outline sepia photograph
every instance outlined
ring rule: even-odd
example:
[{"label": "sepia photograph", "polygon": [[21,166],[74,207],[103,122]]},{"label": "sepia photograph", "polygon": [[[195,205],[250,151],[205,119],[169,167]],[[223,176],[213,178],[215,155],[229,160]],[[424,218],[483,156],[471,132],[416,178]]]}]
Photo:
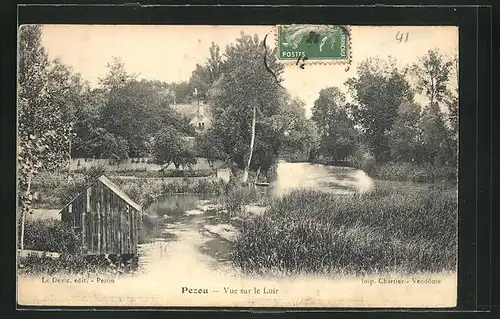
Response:
[{"label": "sepia photograph", "polygon": [[291,25],[24,25],[18,28],[17,121],[17,303],[22,306],[147,307],[321,307],[447,308],[457,305],[458,219],[458,45],[458,26],[375,26],[299,24]]}]

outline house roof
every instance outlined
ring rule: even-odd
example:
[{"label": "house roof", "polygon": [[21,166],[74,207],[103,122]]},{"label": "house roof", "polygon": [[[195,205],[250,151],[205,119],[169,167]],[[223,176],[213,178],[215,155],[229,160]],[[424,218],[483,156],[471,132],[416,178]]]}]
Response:
[{"label": "house roof", "polygon": [[194,104],[176,104],[171,106],[172,108],[183,116],[191,120],[193,118],[197,115],[198,107],[198,105]]},{"label": "house roof", "polygon": [[[103,175],[95,182],[99,181],[107,187],[128,204],[138,211],[142,211],[142,207],[138,204],[136,203],[125,193],[115,184],[108,179],[108,178]],[[80,192],[77,196],[67,203],[59,212],[60,213],[72,203],[76,198],[80,196],[83,192]],[[87,189],[91,187],[96,183],[94,182],[85,189]]]}]

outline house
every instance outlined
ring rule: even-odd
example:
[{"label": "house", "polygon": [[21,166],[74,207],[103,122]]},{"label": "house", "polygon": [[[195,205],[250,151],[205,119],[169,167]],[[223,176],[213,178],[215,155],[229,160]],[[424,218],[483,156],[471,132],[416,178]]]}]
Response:
[{"label": "house", "polygon": [[103,174],[91,185],[66,205],[60,212],[62,221],[70,224],[77,234],[81,235],[81,246],[85,255],[114,255],[137,256],[139,227],[142,221],[142,208],[107,178]]},{"label": "house", "polygon": [[191,102],[186,104],[178,104],[176,103],[171,106],[172,108],[183,116],[189,119],[192,126],[194,126],[197,132],[201,132],[210,127],[211,123],[210,106],[203,101],[199,100],[195,91],[191,99]]}]

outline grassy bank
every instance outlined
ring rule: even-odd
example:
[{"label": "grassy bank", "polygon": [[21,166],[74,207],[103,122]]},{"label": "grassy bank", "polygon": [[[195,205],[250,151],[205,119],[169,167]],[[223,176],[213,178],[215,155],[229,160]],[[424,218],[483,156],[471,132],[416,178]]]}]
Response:
[{"label": "grassy bank", "polygon": [[139,204],[146,207],[150,204],[158,197],[162,195],[169,194],[187,193],[196,194],[219,194],[224,190],[226,183],[219,179],[200,177],[170,177],[150,179],[146,178],[123,179],[113,175],[109,176],[105,171],[98,170],[96,171],[87,171],[86,174],[72,174],[70,178],[65,173],[44,173],[37,176],[33,181],[32,188],[35,194],[34,205],[35,208],[58,208],[62,207],[87,187],[99,176],[104,173],[128,195]]},{"label": "grassy bank", "polygon": [[281,199],[272,200],[269,210],[265,215],[246,220],[240,226],[241,233],[236,242],[232,256],[233,262],[245,271],[252,273],[265,273],[269,272],[292,273],[314,272],[319,273],[367,274],[395,272],[402,273],[412,273],[428,271],[454,270],[456,263],[457,218],[456,193],[444,190],[428,188],[429,189],[406,192],[390,189],[381,189],[368,196],[341,196],[313,191],[296,191]]},{"label": "grassy bank", "polygon": [[400,181],[422,182],[435,183],[447,182],[450,183],[456,183],[457,177],[457,166],[438,166],[427,164],[418,164],[403,162],[391,163],[384,163],[386,164],[376,165],[373,171],[373,176],[379,179],[387,180]]}]

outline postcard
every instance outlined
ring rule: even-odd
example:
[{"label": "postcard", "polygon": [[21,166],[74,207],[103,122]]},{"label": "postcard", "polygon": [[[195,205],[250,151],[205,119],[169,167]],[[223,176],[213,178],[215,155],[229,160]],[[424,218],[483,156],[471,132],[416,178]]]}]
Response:
[{"label": "postcard", "polygon": [[417,308],[454,307],[457,301],[458,173],[458,28],[453,26],[372,26],[296,24],[288,25],[20,25],[18,36],[18,156],[17,301],[21,306],[148,307],[352,307]]}]

